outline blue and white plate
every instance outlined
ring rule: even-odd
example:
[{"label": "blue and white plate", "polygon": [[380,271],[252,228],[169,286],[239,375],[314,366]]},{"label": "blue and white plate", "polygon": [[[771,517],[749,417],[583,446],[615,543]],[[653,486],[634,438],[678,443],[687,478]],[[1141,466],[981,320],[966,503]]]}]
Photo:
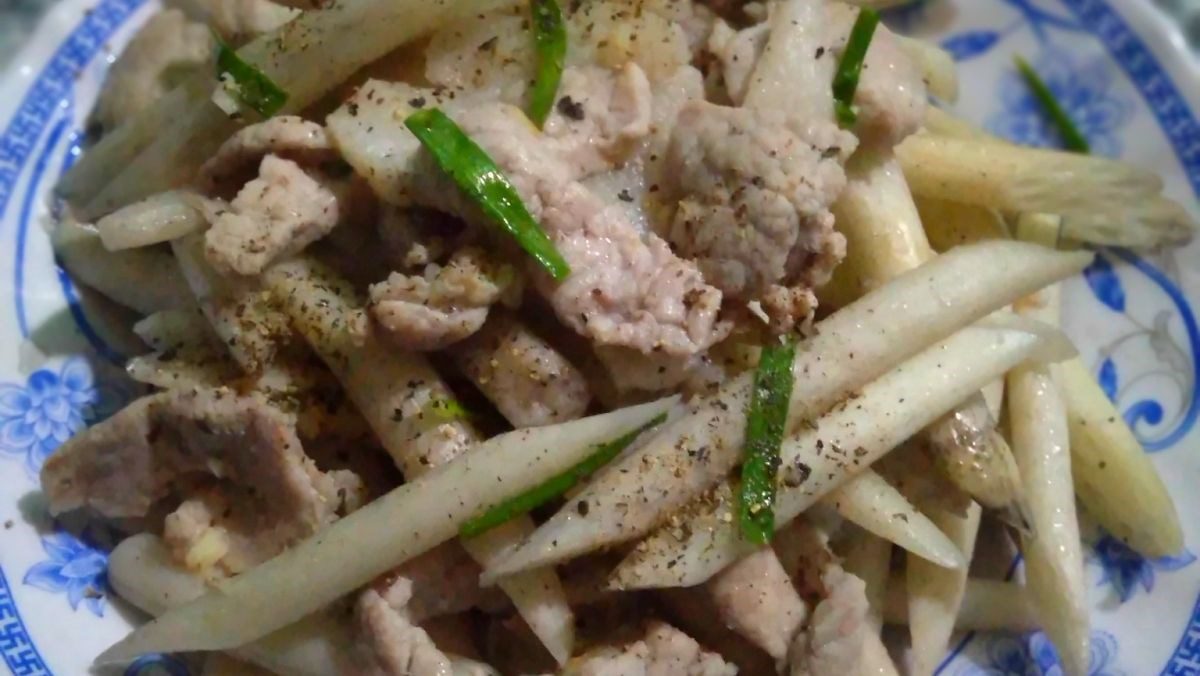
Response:
[{"label": "blue and white plate", "polygon": [[[86,674],[91,657],[122,635],[135,617],[110,596],[105,573],[109,534],[50,521],[38,490],[37,471],[48,455],[71,434],[113,412],[136,393],[120,378],[122,355],[132,349],[119,326],[85,313],[79,291],[55,265],[45,230],[51,217],[50,188],[78,153],[81,126],[112,56],[153,9],[145,0],[61,0],[0,83],[0,656],[9,672],[22,676]],[[1200,297],[1200,251],[1197,247],[1142,255],[1106,250],[1081,278],[1068,285],[1066,325],[1099,379],[1162,470],[1184,520],[1189,550],[1169,559],[1143,560],[1110,538],[1100,537],[1089,546],[1088,576],[1094,603],[1091,676],[1200,675],[1200,562],[1200,454],[1194,428],[1200,409],[1196,387],[1200,365],[1200,332],[1191,302]],[[996,133],[1030,145],[1055,145],[1057,139],[1013,69],[1013,56],[1020,53],[1040,70],[1098,152],[1121,157],[1164,174],[1170,194],[1194,210],[1200,187],[1200,69],[1180,29],[1147,0],[928,0],[887,14],[896,29],[936,40],[953,53],[963,68],[960,112]],[[947,675],[1035,676],[1061,673],[1053,649],[1042,634],[962,637],[940,671]],[[126,672],[186,674],[188,665],[168,657],[151,657]],[[1186,9],[1190,3],[1162,1],[1161,6]]]}]

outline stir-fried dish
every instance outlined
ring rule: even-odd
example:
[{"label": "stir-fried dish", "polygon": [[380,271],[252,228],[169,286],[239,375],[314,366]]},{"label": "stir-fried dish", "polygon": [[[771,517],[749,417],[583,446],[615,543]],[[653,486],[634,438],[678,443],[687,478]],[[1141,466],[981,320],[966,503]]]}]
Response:
[{"label": "stir-fried dish", "polygon": [[[1018,148],[954,117],[955,64],[937,47],[891,33],[873,8],[820,0],[339,0],[313,7],[258,0],[168,0],[114,62],[90,119],[91,144],[57,188],[66,205],[52,235],[57,256],[75,279],[139,315],[132,329],[146,346],[127,366],[146,394],[68,441],[46,462],[41,479],[53,515],[79,510],[127,535],[112,552],[107,576],[117,595],[154,617],[97,659],[117,663],[147,652],[207,653],[211,673],[245,673],[246,663],[280,674],[466,675],[932,674],[957,630],[1041,628],[1054,643],[1066,674],[1086,674],[1089,634],[1077,499],[1087,519],[1147,557],[1178,553],[1183,541],[1172,501],[1143,451],[1058,328],[1058,283],[1088,266],[1091,245],[1155,247],[1185,243],[1194,225],[1149,171],[1087,154],[1088,145],[1033,69],[1018,65],[1070,150]],[[1019,554],[1024,582],[1004,576]]]}]

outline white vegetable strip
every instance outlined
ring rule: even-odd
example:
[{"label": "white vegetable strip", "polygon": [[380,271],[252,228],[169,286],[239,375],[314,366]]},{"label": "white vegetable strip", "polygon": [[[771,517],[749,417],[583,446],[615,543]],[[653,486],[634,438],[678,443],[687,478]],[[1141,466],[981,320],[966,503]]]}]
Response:
[{"label": "white vegetable strip", "polygon": [[770,26],[766,45],[750,77],[743,105],[748,108],[781,110],[802,120],[833,120],[833,101],[832,82],[837,61],[831,58],[821,59],[813,58],[813,54],[824,45],[828,28],[825,3],[805,0],[785,0],[774,7],[769,20]]},{"label": "white vegetable strip", "polygon": [[[271,268],[264,280],[295,325],[338,378],[348,394],[407,479],[411,481],[460,455],[470,444],[479,442],[479,435],[465,420],[439,419],[434,404],[453,400],[453,394],[423,356],[383,345],[374,333],[354,336],[353,328],[363,313],[346,284],[308,259],[297,259]],[[574,634],[574,619],[554,569],[544,567],[499,580],[499,585],[510,597],[527,623],[561,665],[571,656]],[[534,529],[528,516],[513,520],[477,538],[462,541],[465,549],[484,567]]]},{"label": "white vegetable strip", "polygon": [[[1030,601],[1028,591],[1017,583],[968,577],[955,620],[955,630],[1003,631],[1022,632],[1036,630],[1039,626]],[[904,578],[897,574],[889,581],[884,610],[884,619],[888,624],[903,625],[908,623],[909,608]]]},{"label": "white vegetable strip", "polygon": [[55,186],[56,193],[76,206],[89,199],[113,177],[113,168],[126,166],[165,129],[178,122],[211,87],[205,77],[193,76],[118,128],[108,133],[97,143],[86,151]]},{"label": "white vegetable strip", "polygon": [[1130,206],[1155,196],[1161,191],[1162,181],[1157,175],[1118,161],[1051,150],[1024,148],[1001,143],[984,142],[918,133],[908,138],[895,149],[912,190],[918,195],[957,201],[1013,212],[1037,211],[1064,214],[1124,213]]},{"label": "white vegetable strip", "polygon": [[[1021,535],[1026,581],[1040,624],[1057,649],[1066,674],[1086,674],[1089,660],[1089,628],[1082,552],[1075,504],[1066,409],[1048,365],[1036,364],[1021,367],[1009,375],[1007,381],[1012,447],[1024,481],[1033,533]],[[1034,311],[1038,316],[1056,320],[1058,311],[1057,288],[1053,287],[1042,292],[1034,302],[1041,304]]]},{"label": "white vegetable strip", "polygon": [[[930,348],[864,388],[851,406],[836,408],[784,443],[781,454],[784,485],[777,496],[776,523],[779,528],[852,476],[868,466],[971,393],[1031,355],[1044,340],[1033,334],[1018,331],[969,328]],[[679,516],[690,523],[687,533],[664,527],[639,544],[613,574],[620,588],[643,588],[699,584],[750,551],[750,546],[738,536],[736,525],[727,518],[731,504],[700,500]],[[797,471],[805,480],[788,488],[787,473]]]},{"label": "white vegetable strip", "polygon": [[121,305],[146,315],[159,311],[187,307],[193,304],[188,287],[171,257],[163,252],[152,250],[110,252],[105,249],[95,229],[65,219],[54,228],[51,237],[55,253],[63,265],[77,282],[88,286]]},{"label": "white vegetable strip", "polygon": [[207,222],[199,210],[193,206],[192,200],[204,198],[179,191],[167,191],[124,207],[100,219],[96,224],[97,231],[106,249],[111,251],[141,247],[173,240],[205,227]]},{"label": "white vegetable strip", "polygon": [[[903,275],[819,323],[817,334],[800,345],[792,371],[797,383],[788,420],[792,426],[823,411],[850,392],[877,377],[906,358],[965,325],[1030,292],[1082,269],[1090,259],[1090,254],[1053,253],[1036,246],[1010,242],[991,242],[953,251]],[[586,516],[573,509],[561,510],[496,567],[485,572],[485,578],[549,564],[647,533],[665,518],[723,478],[738,461],[744,433],[744,413],[752,376],[743,375],[727,383],[718,393],[697,403],[688,415],[667,426],[655,439],[598,475],[581,497],[591,505]]]},{"label": "white vegetable strip", "polygon": [[954,247],[995,239],[1006,239],[1010,237],[1007,226],[1000,214],[994,210],[947,200],[925,197],[916,197],[915,201],[930,244],[939,252],[949,250]]},{"label": "white vegetable strip", "polygon": [[[955,570],[939,567],[919,558],[909,555],[907,559],[906,582],[908,597],[908,614],[912,644],[912,673],[918,676],[933,675],[947,650],[967,581],[967,565]],[[969,562],[972,558],[982,510],[979,504],[972,500],[965,515],[961,517],[937,506],[927,508],[931,517]]]},{"label": "white vegetable strip", "polygon": [[679,398],[673,397],[559,425],[525,429],[490,438],[455,460],[375,500],[275,558],[226,582],[222,587],[139,628],[97,658],[97,663],[118,662],[146,652],[226,649],[243,645],[307,616],[398,565],[456,536],[458,527],[469,518],[572,467],[594,452],[593,445],[611,440],[614,431],[634,429],[677,405]]},{"label": "white vegetable strip", "polygon": [[959,88],[957,66],[952,56],[942,48],[924,40],[897,35],[900,46],[920,71],[929,93],[946,102],[952,103],[958,100]]},{"label": "white vegetable strip", "polygon": [[[275,672],[307,676],[320,676],[336,673],[345,673],[354,666],[353,653],[355,642],[348,623],[330,614],[318,613],[251,643],[239,647],[232,651],[236,656]],[[202,579],[175,566],[170,554],[159,538],[148,534],[139,534],[122,541],[111,553],[108,563],[108,580],[118,595],[151,615],[159,615],[204,595],[209,589]]]},{"label": "white vegetable strip", "polygon": [[197,233],[171,242],[171,247],[184,278],[201,310],[235,361],[249,374],[258,373],[275,358],[278,344],[288,331],[286,319],[275,309],[267,305],[261,291],[252,282],[223,277],[212,268],[205,257],[203,237]]},{"label": "white vegetable strip", "polygon": [[866,469],[831,492],[822,502],[832,505],[845,518],[877,536],[893,543],[939,567],[965,570],[968,560],[961,549],[927,516],[916,508],[894,487],[873,470]]},{"label": "white vegetable strip", "polygon": [[847,258],[835,269],[832,281],[819,291],[821,301],[841,307],[907,271],[917,267],[932,258],[934,254],[924,233],[921,219],[899,164],[891,153],[862,148],[855,153],[847,164],[847,185],[833,207],[837,229],[847,240]]},{"label": "white vegetable strip", "polygon": [[1150,458],[1086,367],[1077,358],[1060,363],[1058,372],[1068,415],[1073,474],[1076,494],[1089,513],[1109,532],[1146,557],[1153,558],[1179,554],[1183,546],[1183,536],[1176,508]]},{"label": "white vegetable strip", "polygon": [[[457,17],[473,15],[506,4],[507,0],[460,0],[455,2],[419,0],[347,0],[305,13],[271,33],[261,36],[238,50],[239,57],[262,72],[289,95],[281,114],[299,112],[369,63],[408,42]],[[172,188],[182,180],[188,180],[228,135],[251,120],[244,117],[234,121],[208,100],[207,93],[201,98],[190,97],[181,120],[159,135],[130,162],[117,165],[89,153],[83,157],[109,167],[120,166],[124,169],[90,199],[85,209],[89,215],[102,214],[153,193]]]},{"label": "white vegetable strip", "polygon": [[846,571],[862,579],[866,586],[866,595],[871,608],[870,619],[876,632],[882,629],[883,614],[887,596],[892,548],[892,543],[864,530],[857,530],[850,536],[850,540],[844,551],[843,565]]}]

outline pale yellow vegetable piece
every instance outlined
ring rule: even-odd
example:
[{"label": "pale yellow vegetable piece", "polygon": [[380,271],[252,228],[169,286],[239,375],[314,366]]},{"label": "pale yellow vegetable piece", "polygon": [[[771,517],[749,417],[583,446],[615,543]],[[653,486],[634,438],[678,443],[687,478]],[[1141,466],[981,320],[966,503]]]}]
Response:
[{"label": "pale yellow vegetable piece", "polygon": [[822,502],[833,506],[843,517],[877,536],[893,543],[938,567],[965,570],[968,559],[964,557],[964,551],[951,540],[930,517],[918,510],[894,487],[873,470],[866,469],[850,479],[830,493]]},{"label": "pale yellow vegetable piece", "polygon": [[[1010,424],[1013,450],[1024,482],[1032,529],[1021,537],[1026,579],[1040,624],[1057,649],[1066,674],[1083,676],[1088,668],[1090,634],[1080,533],[1076,510],[1067,414],[1059,388],[1047,364],[1032,364],[1017,368],[1007,379]],[[1045,290],[1021,306],[1032,316],[1057,321],[1058,307],[1057,286]]]},{"label": "pale yellow vegetable piece", "polygon": [[[1034,245],[1011,242],[991,242],[955,250],[899,277],[819,323],[816,335],[801,344],[792,369],[797,385],[791,401],[789,421],[793,428],[804,420],[819,414],[850,392],[877,377],[906,358],[964,326],[1030,292],[1082,269],[1091,258],[1087,253],[1053,253]],[[543,566],[646,534],[669,516],[721,480],[738,463],[744,432],[743,412],[752,381],[749,373],[727,382],[716,395],[697,401],[686,416],[668,425],[660,435],[598,475],[581,496],[590,506],[586,516],[573,509],[562,509],[501,563],[485,572],[485,578]]]},{"label": "pale yellow vegetable piece", "polygon": [[[912,643],[912,673],[916,676],[932,676],[947,651],[967,581],[967,567],[948,569],[936,566],[920,558],[909,555],[907,559],[906,578],[909,626]],[[926,510],[933,522],[938,525],[968,561],[972,558],[982,510],[979,504],[971,501],[964,516],[960,516],[938,506],[927,507]]]},{"label": "pale yellow vegetable piece", "polygon": [[[1018,583],[968,577],[955,620],[955,630],[966,630],[1026,632],[1035,630],[1039,627],[1027,590]],[[904,577],[898,574],[889,581],[884,609],[884,619],[888,624],[904,625],[909,623],[909,607]]]},{"label": "pale yellow vegetable piece", "polygon": [[1151,460],[1117,411],[1079,358],[1065,361],[1057,367],[1067,408],[1075,492],[1088,512],[1110,533],[1144,556],[1152,558],[1179,554],[1183,547],[1183,535],[1176,507]]},{"label": "pale yellow vegetable piece", "polygon": [[[1047,341],[1037,334],[1017,330],[968,328],[923,352],[862,389],[851,405],[835,408],[784,442],[781,452],[783,484],[776,499],[776,526],[782,527],[844,481],[865,468],[974,391],[1030,356]],[[711,499],[698,501],[679,517],[689,522],[688,530],[664,527],[639,544],[613,573],[617,585],[623,588],[646,588],[693,585],[703,581],[749,552],[749,546],[739,535],[731,503]]]}]

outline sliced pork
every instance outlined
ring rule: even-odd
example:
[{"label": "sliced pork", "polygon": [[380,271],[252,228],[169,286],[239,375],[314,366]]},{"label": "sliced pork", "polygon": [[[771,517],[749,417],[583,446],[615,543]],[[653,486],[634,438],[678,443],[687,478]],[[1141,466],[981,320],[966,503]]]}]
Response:
[{"label": "sliced pork", "polygon": [[392,340],[407,349],[424,351],[442,349],[477,332],[487,319],[489,307],[498,302],[515,282],[516,274],[510,267],[498,264],[480,249],[466,248],[455,253],[445,266],[430,262],[419,276],[393,272],[386,281],[371,286],[371,314]]},{"label": "sliced pork", "polygon": [[582,416],[592,399],[586,378],[561,353],[508,313],[495,313],[480,332],[454,350],[452,356],[466,375],[488,398],[514,427],[530,427],[565,422]]},{"label": "sliced pork", "polygon": [[229,209],[218,214],[205,236],[205,255],[214,268],[225,274],[258,275],[271,263],[300,251],[329,233],[338,224],[340,211],[337,196],[331,189],[311,176],[296,162],[273,155],[266,155],[259,168],[259,176],[245,185],[229,205]]},{"label": "sliced pork", "polygon": [[563,671],[564,676],[731,676],[737,672],[734,666],[725,662],[721,657],[702,648],[697,642],[678,630],[662,622],[654,622],[648,628],[644,638],[620,647],[600,647],[572,660]]},{"label": "sliced pork", "polygon": [[[86,506],[109,518],[144,517],[159,502],[174,494],[217,492],[203,504],[223,506],[209,523],[190,506],[179,518],[200,521],[191,543],[210,538],[205,547],[216,547],[219,555],[204,555],[201,560],[236,571],[272,557],[290,544],[313,533],[336,518],[342,502],[336,478],[321,472],[305,454],[288,417],[258,396],[241,397],[226,389],[196,389],[161,393],[136,400],[118,414],[67,441],[44,465],[41,478],[53,516]],[[222,530],[214,536],[204,535],[212,526]]]},{"label": "sliced pork", "polygon": [[283,115],[240,129],[221,145],[216,154],[200,166],[200,181],[207,189],[221,192],[239,187],[251,178],[264,157],[270,154],[306,165],[318,165],[337,158],[323,126],[295,116]]},{"label": "sliced pork", "polygon": [[779,111],[766,111],[720,106],[703,101],[686,104],[676,119],[668,154],[667,197],[679,198],[668,237],[679,254],[695,259],[706,280],[734,299],[761,300],[781,331],[810,316],[816,304],[813,289],[826,282],[844,255],[845,239],[835,231],[830,207],[846,184],[841,161],[855,146],[854,138],[831,123],[817,122],[801,126]]}]

